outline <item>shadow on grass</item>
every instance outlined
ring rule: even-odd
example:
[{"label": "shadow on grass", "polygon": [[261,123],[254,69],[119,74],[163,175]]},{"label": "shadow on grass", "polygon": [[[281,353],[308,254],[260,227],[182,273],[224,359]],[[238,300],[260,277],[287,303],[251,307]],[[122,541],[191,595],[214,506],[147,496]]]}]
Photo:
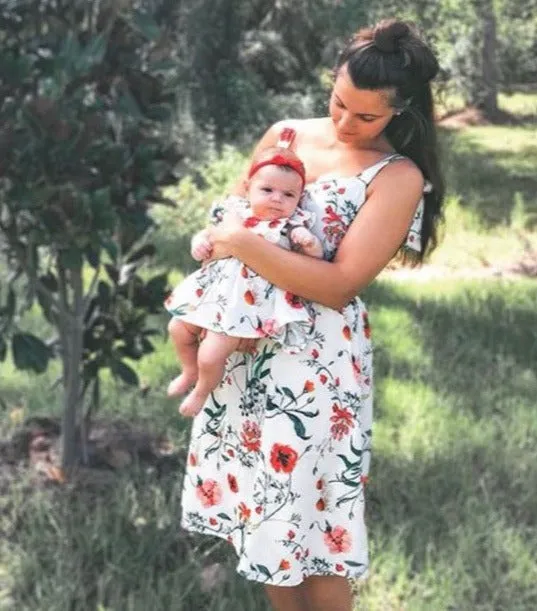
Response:
[{"label": "shadow on grass", "polygon": [[[40,611],[44,609],[68,609],[74,611],[105,610],[157,611],[205,609],[212,611],[265,609],[263,593],[234,574],[235,559],[228,545],[218,539],[192,537],[179,527],[181,473],[172,473],[157,479],[142,469],[134,469],[123,478],[102,476],[90,486],[87,481],[79,488],[51,490],[32,494],[25,503],[8,509],[12,519],[10,528],[3,535],[4,540],[10,540],[10,555],[6,559],[13,568],[10,592],[13,608]],[[217,563],[223,567],[225,576],[221,583],[202,577],[203,567]]]},{"label": "shadow on grass", "polygon": [[[459,196],[461,205],[476,212],[486,228],[508,222],[516,199],[515,194],[521,194],[528,213],[537,213],[537,174],[534,170],[537,166],[537,146],[529,143],[510,151],[503,149],[499,151],[490,150],[484,145],[479,136],[471,131],[454,133],[443,129],[441,139],[448,191]],[[498,139],[506,138],[505,134],[498,133]]]},{"label": "shadow on grass", "polygon": [[[367,290],[374,333],[376,308],[385,308],[403,311],[411,316],[416,342],[421,343],[424,356],[423,369],[402,357],[393,359],[383,342],[382,329],[376,337],[376,379],[382,390],[383,379],[421,383],[434,392],[440,404],[444,398],[452,411],[463,410],[468,429],[449,429],[452,437],[442,438],[446,431],[427,430],[434,448],[429,452],[420,449],[408,455],[399,448],[374,450],[372,482],[367,510],[373,539],[387,541],[401,533],[401,550],[408,560],[410,577],[444,566],[452,573],[455,610],[528,610],[537,608],[537,588],[530,579],[526,562],[537,553],[537,432],[533,410],[537,393],[537,286],[493,283],[462,287],[439,297],[429,286],[425,294],[417,295],[390,283],[378,283]],[[380,390],[374,417],[381,428],[391,409]]]}]

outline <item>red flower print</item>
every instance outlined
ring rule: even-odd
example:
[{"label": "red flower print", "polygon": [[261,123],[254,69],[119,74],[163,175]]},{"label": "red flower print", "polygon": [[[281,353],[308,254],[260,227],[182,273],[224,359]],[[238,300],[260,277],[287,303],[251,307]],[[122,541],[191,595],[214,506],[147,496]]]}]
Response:
[{"label": "red flower print", "polygon": [[195,293],[197,297],[201,297],[203,294],[203,289],[199,288],[195,291]]},{"label": "red flower print", "polygon": [[320,374],[319,378],[321,383],[324,385],[327,381],[328,379],[326,375],[324,374]]},{"label": "red flower print", "polygon": [[235,455],[235,453],[233,449],[231,448],[230,447],[227,451],[227,455],[233,458]]},{"label": "red flower print", "polygon": [[247,267],[243,265],[241,268],[241,276],[244,278],[248,278],[248,269]]},{"label": "red flower print", "polygon": [[296,534],[293,530],[289,530],[287,534],[288,539],[292,540],[293,539],[295,538]]},{"label": "red flower print", "polygon": [[216,314],[216,318],[217,322],[220,322],[222,320],[222,316],[220,312],[217,312]]},{"label": "red flower print", "polygon": [[306,393],[312,393],[315,387],[314,383],[310,380],[307,380],[304,385],[303,392]]},{"label": "red flower print", "polygon": [[282,570],[286,571],[290,569],[290,565],[291,566],[289,561],[285,559],[282,559],[279,566],[279,569]]},{"label": "red flower print", "polygon": [[311,352],[312,357],[315,359],[317,359],[319,357],[319,353],[317,349],[313,349]]},{"label": "red flower print", "polygon": [[364,330],[364,334],[368,340],[371,336],[371,327],[369,322],[369,318],[367,312],[363,312],[362,315],[363,324]]},{"label": "red flower print", "polygon": [[228,484],[230,489],[233,493],[238,493],[239,489],[236,477],[232,474],[228,474],[227,477]]},{"label": "red flower print", "polygon": [[197,458],[195,454],[194,453],[190,453],[189,456],[189,464],[192,466],[196,466],[197,464]]},{"label": "red flower print", "polygon": [[351,338],[351,331],[349,326],[347,325],[346,324],[343,328],[343,335],[346,340],[350,340]]},{"label": "red flower print", "polygon": [[295,558],[296,560],[300,560],[301,554],[300,556],[300,552],[296,552],[295,554]]},{"label": "red flower print", "polygon": [[217,522],[216,518],[212,517],[209,519],[209,523],[214,526],[217,525],[218,521]]},{"label": "red flower print", "polygon": [[361,475],[360,477],[360,481],[364,486],[368,484],[369,481],[369,477],[366,475]]},{"label": "red flower print", "polygon": [[338,563],[335,566],[336,571],[341,572],[343,572],[345,569],[343,565]]},{"label": "red flower print", "polygon": [[280,219],[275,219],[269,222],[269,228],[274,228],[278,226],[280,222]]},{"label": "red flower print", "polygon": [[316,509],[319,511],[324,511],[326,507],[326,506],[325,502],[323,498],[319,498],[317,502],[316,503]]},{"label": "red flower print", "polygon": [[300,309],[304,307],[299,297],[288,291],[286,291],[285,294],[285,299],[290,306],[296,309]]},{"label": "red flower print", "polygon": [[250,290],[247,290],[244,294],[244,298],[245,302],[249,305],[254,305],[255,303],[255,297],[254,293]]},{"label": "red flower print", "polygon": [[196,488],[196,494],[204,508],[207,508],[219,504],[222,498],[222,490],[217,482],[211,479],[208,479],[199,483]]},{"label": "red flower print", "polygon": [[339,376],[335,378],[334,383],[336,387],[339,387],[340,383],[340,379]]},{"label": "red flower print", "polygon": [[243,226],[247,228],[252,228],[258,225],[260,221],[260,219],[252,216],[245,219],[243,223]]},{"label": "red flower print", "polygon": [[337,526],[333,528],[328,528],[324,535],[324,541],[331,554],[346,553],[352,548],[352,539],[350,534],[346,529],[341,526]]},{"label": "red flower print", "polygon": [[239,519],[243,521],[248,521],[251,515],[251,511],[246,505],[244,502],[241,502],[238,507],[239,511]]},{"label": "red flower print", "polygon": [[259,452],[261,445],[261,430],[258,424],[249,420],[246,420],[243,425],[243,429],[241,433],[241,440],[243,445],[247,451],[252,452]]},{"label": "red flower print", "polygon": [[294,449],[287,445],[277,444],[276,442],[272,447],[270,458],[271,465],[276,472],[291,473],[295,467],[298,458],[298,454]]},{"label": "red flower print", "polygon": [[260,515],[262,512],[262,506],[258,505],[259,506],[256,506],[255,510],[256,514]]},{"label": "red flower print", "polygon": [[327,223],[342,223],[342,220],[340,216],[336,214],[332,206],[328,206],[325,208],[325,212],[326,216],[322,219]]},{"label": "red flower print", "polygon": [[346,190],[346,188],[342,187],[337,190],[337,192],[340,194],[344,194]]},{"label": "red flower print", "polygon": [[333,414],[330,418],[330,421],[334,423],[330,428],[333,439],[340,440],[345,436],[349,434],[350,429],[354,427],[354,423],[352,414],[348,409],[339,407],[337,404],[333,404],[332,408]]},{"label": "red flower print", "polygon": [[324,183],[322,186],[323,190],[326,190],[330,188],[330,185],[328,183]]},{"label": "red flower print", "polygon": [[316,487],[318,490],[322,490],[324,486],[324,484],[323,479],[319,479],[316,483]]}]

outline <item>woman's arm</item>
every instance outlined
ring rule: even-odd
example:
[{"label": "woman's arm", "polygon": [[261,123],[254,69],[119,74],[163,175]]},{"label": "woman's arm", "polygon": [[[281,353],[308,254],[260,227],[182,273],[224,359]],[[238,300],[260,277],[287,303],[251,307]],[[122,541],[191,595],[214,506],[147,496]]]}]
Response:
[{"label": "woman's arm", "polygon": [[331,263],[282,249],[245,229],[235,220],[210,229],[214,258],[233,256],[239,259],[268,281],[305,299],[336,309],[341,309],[373,280],[391,260],[405,239],[416,209],[422,195],[424,181],[420,172],[411,161],[403,160],[386,166],[371,185],[368,197],[341,243],[336,256]]}]

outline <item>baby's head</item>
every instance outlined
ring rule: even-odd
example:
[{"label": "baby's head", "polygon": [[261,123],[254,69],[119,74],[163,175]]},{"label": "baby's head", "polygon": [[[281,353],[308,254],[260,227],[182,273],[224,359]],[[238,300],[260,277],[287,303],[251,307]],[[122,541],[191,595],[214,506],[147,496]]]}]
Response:
[{"label": "baby's head", "polygon": [[303,191],[305,182],[305,172],[303,164],[293,151],[285,148],[271,147],[264,150],[254,158],[245,183],[246,192],[254,215],[264,220],[271,220],[279,218],[290,217],[293,213],[297,206]]}]

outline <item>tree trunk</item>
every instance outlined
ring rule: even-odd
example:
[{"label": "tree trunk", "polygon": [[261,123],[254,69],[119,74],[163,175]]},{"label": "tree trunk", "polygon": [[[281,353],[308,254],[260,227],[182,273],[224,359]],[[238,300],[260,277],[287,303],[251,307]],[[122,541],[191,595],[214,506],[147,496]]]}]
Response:
[{"label": "tree trunk", "polygon": [[479,84],[474,93],[474,98],[473,102],[476,107],[480,109],[485,117],[493,121],[498,118],[499,114],[498,101],[498,76],[497,53],[497,26],[493,0],[474,0],[474,5],[479,19],[482,38],[481,55],[481,76]]},{"label": "tree trunk", "polygon": [[65,280],[65,272],[59,274],[61,290],[67,315],[61,323],[60,330],[62,349],[64,392],[64,399],[62,425],[62,468],[67,472],[79,462],[81,449],[80,428],[80,417],[82,398],[82,385],[81,370],[84,326],[83,322],[84,310],[82,268],[70,269],[70,285],[72,289],[72,304],[68,304],[67,287]]}]

